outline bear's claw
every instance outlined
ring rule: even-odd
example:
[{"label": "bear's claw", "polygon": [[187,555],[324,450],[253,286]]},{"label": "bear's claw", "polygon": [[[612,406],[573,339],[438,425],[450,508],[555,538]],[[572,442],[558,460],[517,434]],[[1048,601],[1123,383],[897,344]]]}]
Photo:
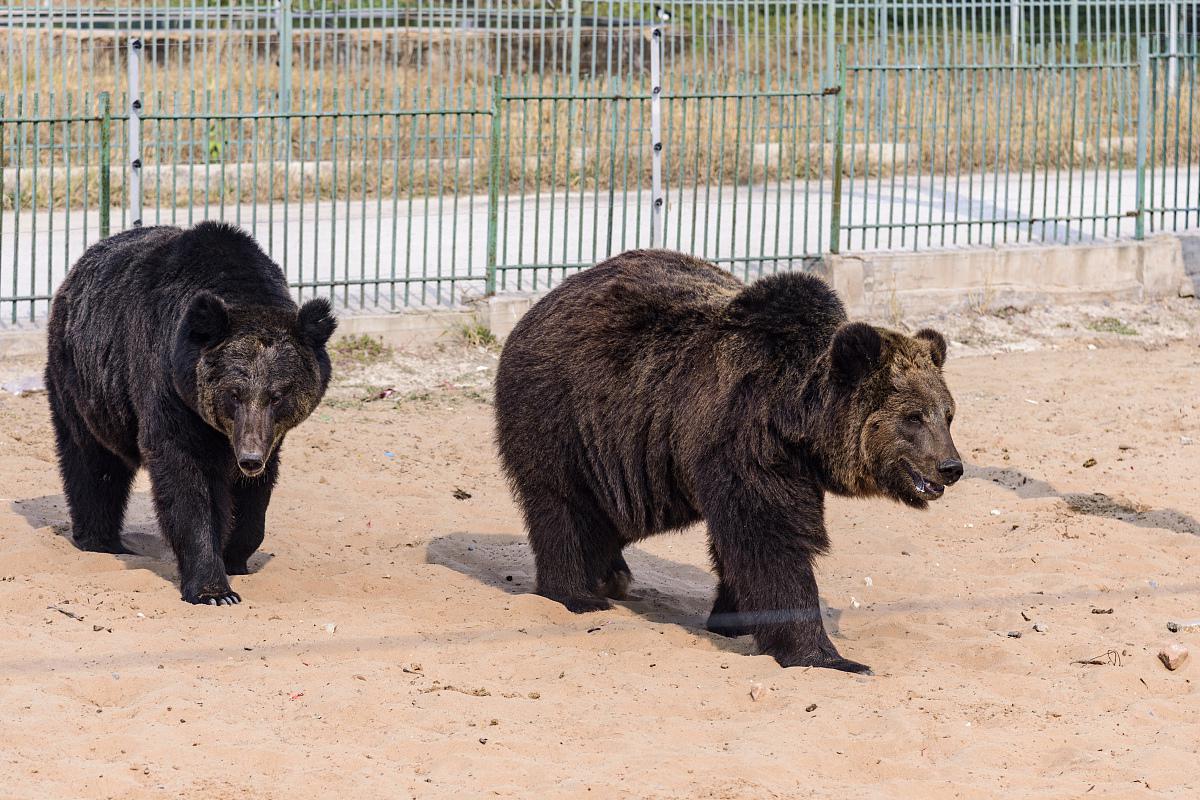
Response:
[{"label": "bear's claw", "polygon": [[830,662],[815,665],[815,666],[843,671],[851,673],[873,676],[874,672],[869,666],[843,658],[839,658]]},{"label": "bear's claw", "polygon": [[777,662],[784,667],[811,667],[831,669],[857,674],[872,675],[874,674],[869,666],[841,657],[836,651],[830,652],[822,650],[814,654],[786,656],[775,655]]},{"label": "bear's claw", "polygon": [[235,605],[241,602],[240,595],[228,588],[220,590],[206,590],[185,592],[182,597],[184,601],[192,604],[218,606]]}]

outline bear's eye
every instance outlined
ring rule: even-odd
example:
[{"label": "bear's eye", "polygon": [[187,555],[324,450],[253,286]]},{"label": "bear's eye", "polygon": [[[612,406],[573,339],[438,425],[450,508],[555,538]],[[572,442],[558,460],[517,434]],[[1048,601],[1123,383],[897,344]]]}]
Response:
[{"label": "bear's eye", "polygon": [[281,393],[277,392],[272,392],[270,396],[270,402],[272,406],[278,406],[282,399]]},{"label": "bear's eye", "polygon": [[919,413],[911,413],[905,418],[905,422],[909,425],[914,426],[921,426],[924,421],[923,415]]},{"label": "bear's eye", "polygon": [[234,404],[240,404],[241,398],[239,391],[235,389],[230,391],[228,396],[230,401]]}]

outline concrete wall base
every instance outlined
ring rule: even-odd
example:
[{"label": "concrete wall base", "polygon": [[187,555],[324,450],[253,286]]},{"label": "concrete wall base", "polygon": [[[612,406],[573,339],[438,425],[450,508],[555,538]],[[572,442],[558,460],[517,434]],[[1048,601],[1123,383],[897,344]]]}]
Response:
[{"label": "concrete wall base", "polygon": [[17,330],[0,332],[0,359],[36,356],[44,356],[46,352],[46,335],[44,327],[33,330]]},{"label": "concrete wall base", "polygon": [[[910,314],[923,315],[966,310],[985,312],[1010,306],[1023,308],[1054,303],[1100,302],[1106,300],[1145,301],[1188,294],[1200,280],[1200,271],[1185,269],[1186,237],[1164,234],[1139,242],[1121,242],[1082,246],[1012,247],[1001,249],[934,252],[830,255],[818,263],[818,270],[844,300],[851,317],[898,319]],[[393,346],[408,346],[452,340],[462,329],[479,325],[503,341],[540,295],[516,294],[481,299],[465,309],[418,311],[388,314],[341,316],[336,338],[369,335]],[[45,331],[40,328],[0,332],[0,358],[45,354]]]},{"label": "concrete wall base", "polygon": [[1053,303],[1096,302],[1106,300],[1141,301],[1178,296],[1185,274],[1179,236],[1161,235],[1139,242],[1121,242],[1082,246],[1012,247],[1001,249],[930,252],[833,255],[825,257],[818,270],[842,297],[851,316],[898,318],[908,314],[932,314],[941,311],[977,310],[982,312],[1010,306],[1022,308]]},{"label": "concrete wall base", "polygon": [[[499,339],[506,338],[518,321],[537,299],[535,295],[515,295],[487,298],[476,302],[466,309],[450,310],[425,310],[386,314],[339,314],[339,324],[333,340],[366,335],[395,347],[432,344],[457,339],[465,329],[477,326],[488,329]],[[46,349],[46,334],[43,321],[38,327],[18,330],[0,331],[0,358],[14,358],[45,355]]]},{"label": "concrete wall base", "polygon": [[392,314],[342,315],[334,339],[367,335],[393,346],[428,344],[452,339],[468,328],[478,326],[488,330],[499,339],[507,337],[517,322],[541,295],[522,295],[493,296],[473,302],[469,308],[460,310],[442,310],[414,311]]}]

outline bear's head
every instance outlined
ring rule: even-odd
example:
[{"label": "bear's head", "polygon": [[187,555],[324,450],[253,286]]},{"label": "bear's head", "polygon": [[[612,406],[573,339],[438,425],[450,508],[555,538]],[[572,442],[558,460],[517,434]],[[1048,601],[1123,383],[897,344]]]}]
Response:
[{"label": "bear's head", "polygon": [[938,332],[926,328],[911,336],[857,322],[843,324],[835,331],[829,348],[825,383],[827,420],[841,434],[835,447],[840,456],[826,461],[833,468],[836,483],[855,495],[883,494],[920,509],[943,495],[946,486],[959,480],[964,469],[950,432],[956,406],[943,378],[942,370],[947,352],[946,342]]},{"label": "bear's head", "polygon": [[273,307],[231,307],[214,294],[205,291],[193,297],[178,326],[173,357],[174,379],[178,392],[208,424],[228,437],[238,467],[248,478],[260,476],[285,433],[305,419],[318,405],[328,385],[332,366],[325,347],[337,324],[326,298],[309,300],[298,311]]}]

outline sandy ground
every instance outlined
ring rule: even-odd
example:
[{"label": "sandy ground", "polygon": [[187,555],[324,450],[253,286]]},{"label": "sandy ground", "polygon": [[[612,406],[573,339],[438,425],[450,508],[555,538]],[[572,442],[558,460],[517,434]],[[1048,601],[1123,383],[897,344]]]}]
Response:
[{"label": "sandy ground", "polygon": [[[714,591],[700,528],[650,541],[630,554],[636,598],[607,613],[578,617],[532,594],[532,559],[494,455],[487,398],[496,353],[452,344],[344,369],[327,403],[289,438],[264,550],[251,563],[255,574],[234,580],[246,603],[221,609],[183,605],[140,478],[127,523],[127,541],[142,557],[79,553],[70,543],[44,395],[0,396],[0,797],[365,798],[426,797],[854,798],[1195,797],[1200,789],[1200,632],[1169,634],[1166,622],[1200,617],[1200,443],[1200,305],[1178,305],[994,313],[939,320],[955,343],[947,373],[959,405],[956,438],[969,466],[966,478],[925,514],[878,501],[831,501],[827,514],[834,548],[818,569],[829,624],[843,653],[875,667],[871,678],[820,670],[781,669],[745,639],[723,640],[701,630]],[[1169,673],[1155,657],[1167,639],[1191,646],[1192,661]],[[34,360],[0,363],[0,379],[38,369]],[[1107,315],[1119,320],[1127,332],[1096,332]]]}]

